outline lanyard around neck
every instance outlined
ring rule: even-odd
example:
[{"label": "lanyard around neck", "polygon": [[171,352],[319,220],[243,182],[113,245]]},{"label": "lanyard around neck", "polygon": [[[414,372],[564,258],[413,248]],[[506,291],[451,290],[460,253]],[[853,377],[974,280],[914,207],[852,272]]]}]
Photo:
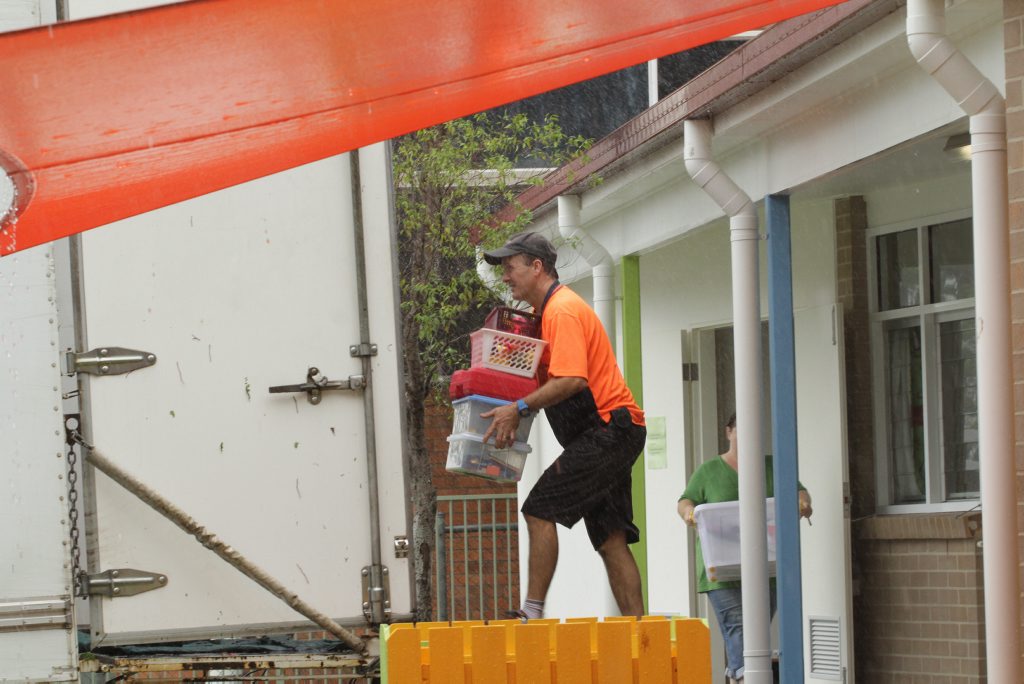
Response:
[{"label": "lanyard around neck", "polygon": [[538,313],[538,317],[542,318],[546,305],[548,301],[554,293],[560,286],[560,282],[556,279],[553,284],[549,288],[545,296],[540,309]]}]

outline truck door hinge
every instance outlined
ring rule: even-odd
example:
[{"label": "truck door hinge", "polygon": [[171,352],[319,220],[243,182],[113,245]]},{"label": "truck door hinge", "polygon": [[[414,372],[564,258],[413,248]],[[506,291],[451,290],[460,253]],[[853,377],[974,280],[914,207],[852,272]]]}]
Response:
[{"label": "truck door hinge", "polygon": [[379,565],[377,566],[365,566],[362,570],[363,613],[367,621],[373,624],[379,624],[387,621],[391,615],[389,569],[385,566]]},{"label": "truck door hinge", "polygon": [[67,374],[82,373],[97,375],[111,375],[122,374],[154,365],[157,360],[156,355],[148,352],[116,347],[102,347],[86,352],[80,352],[68,351],[66,355]]},{"label": "truck door hinge", "polygon": [[395,558],[399,559],[408,557],[409,549],[409,541],[407,536],[404,535],[394,536],[394,550]]},{"label": "truck door hinge", "polygon": [[683,381],[695,381],[699,380],[698,365],[695,363],[682,363],[682,377]]},{"label": "truck door hinge", "polygon": [[132,569],[121,568],[88,575],[87,584],[87,594],[106,596],[112,598],[130,596],[165,587],[168,581],[167,576],[162,574]]}]

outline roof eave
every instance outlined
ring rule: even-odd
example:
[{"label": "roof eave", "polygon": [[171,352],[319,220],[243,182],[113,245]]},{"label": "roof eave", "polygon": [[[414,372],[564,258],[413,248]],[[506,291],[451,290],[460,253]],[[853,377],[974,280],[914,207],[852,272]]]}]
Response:
[{"label": "roof eave", "polygon": [[581,191],[595,174],[606,178],[630,166],[631,162],[681,137],[683,132],[677,124],[683,120],[710,117],[733,106],[760,91],[903,6],[906,0],[849,0],[841,4],[794,18],[768,28],[759,36],[743,45],[675,91],[594,144],[586,155],[547,174],[540,185],[533,186],[518,196],[518,205],[537,214],[547,212],[559,195]]}]

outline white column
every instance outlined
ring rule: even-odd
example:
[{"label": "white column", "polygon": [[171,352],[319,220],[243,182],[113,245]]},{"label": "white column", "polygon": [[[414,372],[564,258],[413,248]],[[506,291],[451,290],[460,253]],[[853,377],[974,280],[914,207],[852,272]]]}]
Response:
[{"label": "white column", "polygon": [[756,212],[750,199],[719,167],[711,156],[711,121],[687,119],[684,123],[684,157],[688,171],[695,182],[718,203],[730,218],[736,402],[738,449],[740,526],[745,678],[746,684],[772,684],[770,633],[769,590],[765,512],[765,478],[762,439],[762,380],[760,342],[758,231]]}]

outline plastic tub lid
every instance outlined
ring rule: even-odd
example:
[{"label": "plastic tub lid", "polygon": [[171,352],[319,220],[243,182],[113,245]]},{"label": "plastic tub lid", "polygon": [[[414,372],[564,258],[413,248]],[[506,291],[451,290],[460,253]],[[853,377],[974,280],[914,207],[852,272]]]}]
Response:
[{"label": "plastic tub lid", "polygon": [[[450,435],[446,438],[449,443],[455,440],[463,440],[479,442],[483,442],[482,435],[470,433],[455,433]],[[504,447],[501,449],[510,448],[516,451],[528,453],[532,452],[532,448],[528,443],[516,441],[511,447]],[[493,442],[487,442],[488,446],[493,446]]]}]

